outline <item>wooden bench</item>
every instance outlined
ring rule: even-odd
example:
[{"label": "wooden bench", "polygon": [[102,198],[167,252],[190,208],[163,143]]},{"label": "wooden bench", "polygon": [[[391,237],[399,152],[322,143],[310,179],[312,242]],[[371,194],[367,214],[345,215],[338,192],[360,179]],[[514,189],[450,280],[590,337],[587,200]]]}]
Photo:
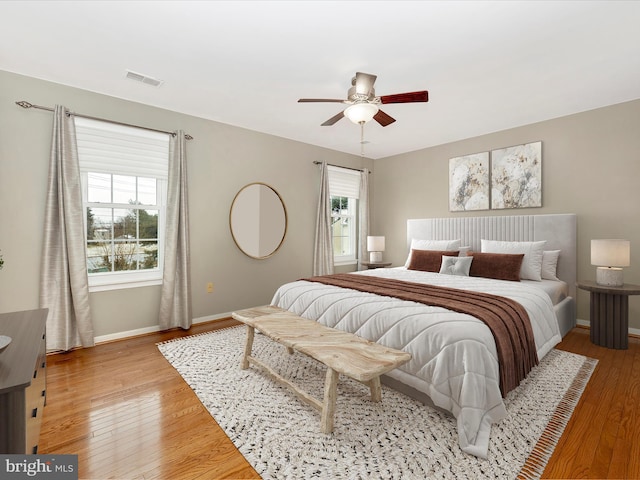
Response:
[{"label": "wooden bench", "polygon": [[[353,334],[324,326],[315,321],[303,318],[278,307],[268,305],[239,311],[231,313],[233,318],[247,325],[247,338],[244,352],[241,362],[241,368],[246,369],[251,364],[261,369],[277,381],[287,386],[301,399],[321,412],[321,432],[330,434],[333,429],[338,377],[340,373],[369,386],[372,401],[377,402],[381,401],[380,375],[390,371],[412,359],[410,353],[386,347],[366,340]],[[251,355],[255,329],[271,339],[285,346],[290,354],[296,351],[303,353],[327,366],[323,401],[321,402],[280,375],[267,365]]]}]

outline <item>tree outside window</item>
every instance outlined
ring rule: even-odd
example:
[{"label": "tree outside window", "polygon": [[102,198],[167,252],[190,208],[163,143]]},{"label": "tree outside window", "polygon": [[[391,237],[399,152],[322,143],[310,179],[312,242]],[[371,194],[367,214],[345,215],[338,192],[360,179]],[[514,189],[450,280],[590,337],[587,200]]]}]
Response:
[{"label": "tree outside window", "polygon": [[[156,179],[150,178],[105,174],[89,172],[88,176],[87,209],[87,265],[89,274],[154,269],[158,269],[158,225],[159,211],[156,205]],[[128,203],[117,203],[124,200]]]}]

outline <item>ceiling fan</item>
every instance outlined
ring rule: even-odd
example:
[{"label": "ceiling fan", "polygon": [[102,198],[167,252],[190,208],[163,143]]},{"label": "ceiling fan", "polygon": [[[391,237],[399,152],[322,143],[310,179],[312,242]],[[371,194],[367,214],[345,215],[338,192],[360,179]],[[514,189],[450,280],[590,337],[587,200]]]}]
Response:
[{"label": "ceiling fan", "polygon": [[374,86],[377,76],[361,72],[357,72],[351,83],[352,87],[348,89],[347,99],[315,99],[303,98],[298,100],[299,103],[324,102],[341,103],[351,105],[320,125],[325,126],[330,126],[346,116],[354,123],[362,125],[372,119],[376,120],[380,125],[384,127],[396,121],[395,119],[379,109],[379,105],[384,104],[401,103],[428,102],[428,90],[375,97]]}]

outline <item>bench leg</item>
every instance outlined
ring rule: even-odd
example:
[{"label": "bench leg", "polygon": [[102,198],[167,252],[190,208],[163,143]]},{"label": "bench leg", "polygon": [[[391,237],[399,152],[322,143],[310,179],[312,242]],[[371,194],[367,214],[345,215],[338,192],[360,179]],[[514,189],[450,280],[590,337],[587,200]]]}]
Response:
[{"label": "bench leg", "polygon": [[321,417],[321,433],[330,433],[333,431],[334,417],[337,392],[337,382],[339,374],[331,368],[327,369],[325,384],[323,405]]},{"label": "bench leg", "polygon": [[244,354],[242,358],[240,366],[242,370],[249,368],[249,362],[248,357],[251,355],[253,342],[254,340],[255,328],[251,326],[247,325],[247,335],[245,347]]},{"label": "bench leg", "polygon": [[380,378],[379,376],[372,379],[368,382],[370,389],[372,402],[380,402],[381,400],[381,385]]}]

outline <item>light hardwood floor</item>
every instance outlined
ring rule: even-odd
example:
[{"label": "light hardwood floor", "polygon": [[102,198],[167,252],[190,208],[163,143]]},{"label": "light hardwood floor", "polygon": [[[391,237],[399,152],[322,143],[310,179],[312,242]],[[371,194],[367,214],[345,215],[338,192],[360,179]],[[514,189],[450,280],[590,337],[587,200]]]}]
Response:
[{"label": "light hardwood floor", "polygon": [[[155,343],[237,324],[231,319],[193,326],[189,331],[176,330],[108,343],[91,348],[48,356],[47,397],[40,440],[40,453],[72,453],[79,455],[79,478],[84,479],[251,479],[260,478],[229,440],[179,375],[160,354]],[[588,330],[577,328],[564,338],[559,348],[599,359],[599,363],[548,465],[543,478],[640,478],[640,339],[631,338],[628,350],[611,350],[591,345]]]}]

